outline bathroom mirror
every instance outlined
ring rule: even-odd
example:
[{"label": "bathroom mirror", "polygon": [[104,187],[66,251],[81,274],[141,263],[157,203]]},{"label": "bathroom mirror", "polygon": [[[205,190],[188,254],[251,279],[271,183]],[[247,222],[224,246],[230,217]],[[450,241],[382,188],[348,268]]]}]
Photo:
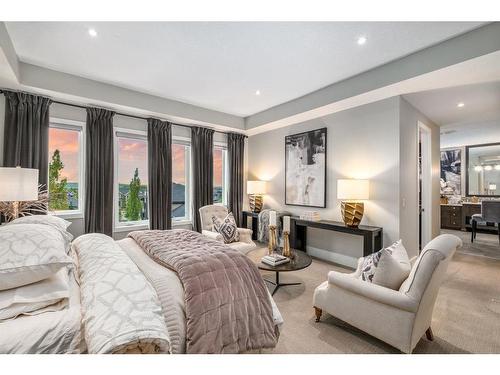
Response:
[{"label": "bathroom mirror", "polygon": [[488,144],[469,146],[466,147],[466,188],[467,196],[490,197],[500,197],[500,143]]}]

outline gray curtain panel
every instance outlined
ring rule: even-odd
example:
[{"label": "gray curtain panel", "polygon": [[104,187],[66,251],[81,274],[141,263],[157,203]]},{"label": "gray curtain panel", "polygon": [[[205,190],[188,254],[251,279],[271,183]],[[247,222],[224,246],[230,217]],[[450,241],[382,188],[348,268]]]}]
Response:
[{"label": "gray curtain panel", "polygon": [[191,127],[191,134],[192,163],[193,169],[192,173],[193,179],[193,200],[192,204],[193,208],[193,222],[194,230],[201,232],[199,209],[204,206],[213,204],[213,140],[214,130],[201,127]]},{"label": "gray curtain panel", "polygon": [[5,110],[4,153],[4,167],[13,167],[20,166],[24,168],[33,168],[39,170],[39,183],[47,187],[48,171],[48,142],[49,120],[49,107],[51,103],[50,99],[45,97],[18,92],[3,91],[6,99]]},{"label": "gray curtain panel", "polygon": [[149,217],[150,229],[161,230],[171,229],[172,203],[172,137],[171,124],[167,122],[152,118],[148,119],[148,153]]},{"label": "gray curtain panel", "polygon": [[229,174],[229,209],[233,214],[237,225],[239,226],[241,222],[243,203],[244,181],[244,163],[245,135],[236,133],[231,133],[227,134]]},{"label": "gray curtain panel", "polygon": [[85,233],[103,233],[112,237],[113,223],[113,182],[114,174],[113,131],[113,120],[114,112],[103,109],[95,108],[87,108],[86,131],[86,170],[85,174],[86,178],[85,189]]}]

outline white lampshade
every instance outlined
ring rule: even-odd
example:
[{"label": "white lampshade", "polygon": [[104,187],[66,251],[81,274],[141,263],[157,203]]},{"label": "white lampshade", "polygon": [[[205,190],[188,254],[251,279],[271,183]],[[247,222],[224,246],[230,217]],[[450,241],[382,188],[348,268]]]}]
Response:
[{"label": "white lampshade", "polygon": [[266,182],[264,181],[247,181],[247,194],[253,194],[258,195],[265,194],[266,192]]},{"label": "white lampshade", "polygon": [[338,179],[337,182],[337,198],[340,200],[364,200],[369,199],[369,180],[351,179]]},{"label": "white lampshade", "polygon": [[0,167],[0,201],[33,201],[38,199],[38,178],[39,172],[37,169],[17,168],[12,168]]}]

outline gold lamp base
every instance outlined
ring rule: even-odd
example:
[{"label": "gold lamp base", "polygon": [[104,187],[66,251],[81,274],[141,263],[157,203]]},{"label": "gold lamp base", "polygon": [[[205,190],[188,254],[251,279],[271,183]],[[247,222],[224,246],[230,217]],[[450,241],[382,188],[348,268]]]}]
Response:
[{"label": "gold lamp base", "polygon": [[341,211],[343,220],[346,226],[351,227],[357,228],[361,222],[364,212],[364,203],[360,202],[355,202],[341,201]]},{"label": "gold lamp base", "polygon": [[249,202],[250,210],[255,213],[257,213],[261,212],[263,205],[263,195],[254,194],[250,194],[249,197]]}]

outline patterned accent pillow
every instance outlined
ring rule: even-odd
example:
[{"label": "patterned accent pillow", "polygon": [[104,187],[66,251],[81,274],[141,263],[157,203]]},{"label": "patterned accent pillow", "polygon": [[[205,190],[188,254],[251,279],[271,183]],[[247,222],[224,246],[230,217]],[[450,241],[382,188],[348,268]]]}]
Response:
[{"label": "patterned accent pillow", "polygon": [[364,258],[360,279],[392,289],[398,290],[403,282],[408,277],[411,270],[411,265],[406,250],[403,245],[401,239],[390,246]]},{"label": "patterned accent pillow", "polygon": [[226,244],[239,241],[239,234],[238,229],[233,215],[231,212],[223,219],[217,218],[216,216],[212,216],[212,220],[214,227],[215,231],[222,235],[223,239]]},{"label": "patterned accent pillow", "polygon": [[382,253],[385,249],[381,250],[365,257],[362,265],[362,269],[360,278],[364,281],[373,282],[373,278],[377,269],[378,263],[382,255]]}]

